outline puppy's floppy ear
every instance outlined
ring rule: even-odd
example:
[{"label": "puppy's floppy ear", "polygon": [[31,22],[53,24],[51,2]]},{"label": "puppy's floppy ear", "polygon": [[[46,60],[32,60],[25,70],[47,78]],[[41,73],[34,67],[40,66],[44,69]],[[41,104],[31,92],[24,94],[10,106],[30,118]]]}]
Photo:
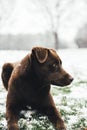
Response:
[{"label": "puppy's floppy ear", "polygon": [[32,50],[32,54],[33,52],[36,57],[39,63],[43,63],[47,60],[48,54],[48,49],[47,48],[39,47],[34,47]]}]

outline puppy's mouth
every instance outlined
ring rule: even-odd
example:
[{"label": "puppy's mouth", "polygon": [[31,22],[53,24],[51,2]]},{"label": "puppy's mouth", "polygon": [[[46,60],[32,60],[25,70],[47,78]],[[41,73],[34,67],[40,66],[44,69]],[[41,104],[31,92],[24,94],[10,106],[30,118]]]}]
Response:
[{"label": "puppy's mouth", "polygon": [[69,85],[71,84],[69,83],[64,83],[58,82],[58,83],[53,81],[52,84],[55,85],[63,87]]},{"label": "puppy's mouth", "polygon": [[56,80],[57,81],[52,81],[52,84],[55,85],[63,87],[64,86],[70,85],[73,80],[73,78],[68,78],[70,79],[61,79],[60,81]]}]

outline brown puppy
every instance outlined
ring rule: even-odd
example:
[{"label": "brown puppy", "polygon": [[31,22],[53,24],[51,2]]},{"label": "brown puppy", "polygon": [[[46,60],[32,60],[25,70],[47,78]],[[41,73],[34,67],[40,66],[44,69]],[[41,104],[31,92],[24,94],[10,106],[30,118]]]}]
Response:
[{"label": "brown puppy", "polygon": [[4,64],[2,72],[2,77],[3,83],[5,87],[8,91],[6,106],[6,117],[8,126],[8,130],[19,130],[17,123],[18,121],[18,116],[21,110],[26,109],[26,106],[30,106],[34,109],[38,110],[39,112],[44,114],[48,116],[49,120],[53,123],[56,129],[57,130],[66,130],[65,126],[60,114],[56,108],[55,104],[50,93],[50,84],[61,86],[69,85],[72,81],[73,79],[62,67],[62,62],[60,58],[54,50],[40,47],[37,47],[33,48],[31,53],[29,56],[29,53],[26,57],[25,56],[21,62],[12,64],[13,63],[8,63]]}]

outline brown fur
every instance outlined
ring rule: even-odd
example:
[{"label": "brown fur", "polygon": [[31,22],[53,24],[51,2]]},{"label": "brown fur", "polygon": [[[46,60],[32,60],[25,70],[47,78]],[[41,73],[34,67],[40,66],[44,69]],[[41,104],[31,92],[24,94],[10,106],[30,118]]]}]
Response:
[{"label": "brown fur", "polygon": [[44,114],[48,116],[49,120],[53,123],[56,129],[57,130],[66,130],[65,126],[60,114],[56,108],[55,104],[52,97],[50,93],[50,86],[51,84],[59,86],[63,86],[68,85],[72,82],[73,78],[62,68],[62,62],[60,58],[54,50],[46,48],[39,47],[35,47],[34,49],[33,47],[31,54],[24,57],[22,61],[18,63],[8,63],[4,64],[2,72],[2,77],[3,83],[5,87],[8,91],[7,99],[6,104],[6,117],[8,126],[8,130],[19,130],[18,125],[17,126],[19,112],[24,109],[26,109],[26,106],[31,106],[33,110],[34,109],[38,110],[39,112]]}]

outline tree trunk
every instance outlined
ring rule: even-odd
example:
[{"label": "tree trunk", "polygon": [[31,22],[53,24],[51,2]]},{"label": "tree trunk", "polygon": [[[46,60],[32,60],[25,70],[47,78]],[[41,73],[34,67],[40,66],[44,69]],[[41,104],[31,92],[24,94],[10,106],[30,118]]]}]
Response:
[{"label": "tree trunk", "polygon": [[59,47],[58,43],[59,45],[59,41],[57,32],[53,32],[54,37],[54,41],[55,49],[58,49]]}]

